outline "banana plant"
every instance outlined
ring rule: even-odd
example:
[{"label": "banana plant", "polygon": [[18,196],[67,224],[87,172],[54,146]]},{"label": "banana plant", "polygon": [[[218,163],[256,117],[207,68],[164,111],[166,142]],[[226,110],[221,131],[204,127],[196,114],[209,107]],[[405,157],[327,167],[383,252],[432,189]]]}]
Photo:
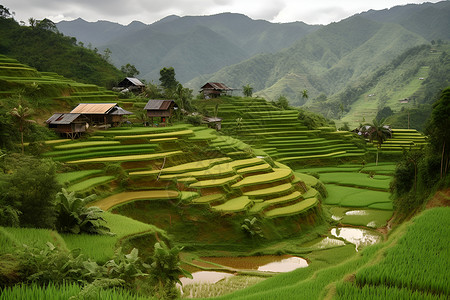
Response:
[{"label": "banana plant", "polygon": [[101,216],[102,210],[97,207],[85,207],[86,204],[96,198],[95,194],[82,198],[76,197],[74,192],[69,192],[63,188],[56,196],[56,200],[57,220],[56,224],[58,232],[66,232],[76,234],[78,234],[82,232],[94,234],[106,234],[109,232],[109,228],[105,226],[106,221]]}]

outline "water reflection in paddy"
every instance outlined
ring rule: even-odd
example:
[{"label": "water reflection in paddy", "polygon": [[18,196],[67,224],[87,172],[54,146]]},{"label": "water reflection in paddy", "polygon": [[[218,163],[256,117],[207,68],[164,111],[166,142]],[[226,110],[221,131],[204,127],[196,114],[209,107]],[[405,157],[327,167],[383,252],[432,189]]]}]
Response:
[{"label": "water reflection in paddy", "polygon": [[339,227],[331,229],[331,234],[336,237],[340,237],[349,242],[355,244],[357,252],[359,248],[379,242],[381,239],[380,235],[368,230],[357,228]]},{"label": "water reflection in paddy", "polygon": [[258,271],[273,272],[289,272],[299,268],[304,268],[308,266],[308,262],[304,259],[299,257],[292,257],[284,259],[280,261],[269,263],[258,268]]},{"label": "water reflection in paddy", "polygon": [[271,272],[289,272],[298,268],[308,267],[308,263],[305,259],[288,255],[274,256],[276,255],[265,255],[263,256],[237,257],[203,257],[202,260],[211,262],[228,267],[236,269],[247,270],[255,270]]},{"label": "water reflection in paddy", "polygon": [[193,278],[192,279],[184,277],[181,277],[180,280],[182,282],[183,286],[186,285],[197,283],[206,283],[213,284],[223,279],[234,275],[232,274],[223,272],[207,271],[198,271],[200,272],[196,272],[192,273]]}]

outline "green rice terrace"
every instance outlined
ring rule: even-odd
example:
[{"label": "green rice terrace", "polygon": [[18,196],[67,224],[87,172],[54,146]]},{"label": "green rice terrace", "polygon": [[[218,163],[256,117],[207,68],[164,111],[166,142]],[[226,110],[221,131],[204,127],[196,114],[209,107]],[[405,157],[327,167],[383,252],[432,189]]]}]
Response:
[{"label": "green rice terrace", "polygon": [[[393,205],[388,188],[396,165],[392,162],[366,163],[361,158],[352,162],[291,168],[262,151],[254,150],[243,141],[223,135],[212,129],[184,124],[169,127],[155,128],[150,127],[116,128],[97,132],[88,139],[76,141],[66,140],[54,140],[46,143],[49,149],[44,155],[66,165],[65,172],[58,173],[58,180],[68,190],[83,196],[96,193],[100,196],[88,205],[99,207],[107,212],[104,216],[116,236],[69,235],[37,230],[36,240],[42,243],[47,239],[67,250],[78,248],[95,261],[105,262],[112,256],[115,248],[121,245],[127,249],[137,246],[144,254],[149,252],[147,245],[163,238],[184,247],[181,257],[184,268],[193,273],[194,281],[183,280],[182,296],[205,297],[217,296],[237,291],[223,298],[241,299],[293,299],[300,289],[305,292],[301,299],[324,298],[329,292],[345,300],[348,294],[369,295],[384,295],[388,293],[443,300],[449,291],[444,278],[436,284],[437,294],[429,292],[431,282],[421,283],[421,288],[403,286],[402,280],[395,286],[386,286],[377,278],[368,276],[372,259],[383,256],[386,251],[408,236],[400,230],[387,241],[384,229],[393,215]],[[25,230],[2,228],[2,238],[7,240],[7,245],[30,242],[29,237]],[[338,281],[349,272],[356,272],[357,282],[365,286],[362,290],[350,281]],[[282,264],[295,258],[303,261],[293,267]],[[281,269],[263,269],[273,263],[281,264]],[[248,230],[243,230],[243,224],[253,224]],[[17,288],[10,293],[28,293]],[[68,291],[75,288],[67,285]]]},{"label": "green rice terrace", "polygon": [[[77,259],[80,252],[89,259],[80,264],[88,265],[91,272],[102,263],[109,268],[120,268],[110,260],[123,250],[123,259],[135,259],[137,248],[141,257],[150,258],[157,250],[155,243],[164,242],[180,249],[181,266],[192,274],[194,278],[180,277],[181,285],[177,286],[181,298],[254,299],[448,299],[450,292],[449,281],[449,253],[450,209],[444,206],[427,209],[401,224],[395,224],[395,208],[391,188],[398,162],[406,150],[421,150],[428,142],[425,136],[413,129],[392,129],[392,136],[379,147],[349,131],[337,131],[331,126],[309,128],[297,109],[279,109],[272,103],[260,98],[224,97],[210,101],[196,99],[193,104],[206,115],[215,111],[222,120],[222,132],[201,125],[196,126],[178,121],[166,127],[117,127],[106,130],[92,130],[80,140],[56,139],[44,141],[41,157],[57,163],[57,180],[69,197],[89,199],[81,204],[87,209],[100,208],[111,232],[103,235],[62,233],[48,229],[0,227],[1,255],[7,257],[22,245],[62,250],[64,254]],[[43,73],[0,55],[0,96],[7,98],[22,88],[26,90],[35,86],[46,96],[42,111],[70,107],[79,102],[117,102],[117,94],[92,85],[80,84],[51,73]],[[51,283],[44,287],[35,284],[10,286],[1,291],[0,299],[43,299],[54,297],[65,299],[87,292],[81,286],[69,283],[58,285]],[[145,289],[137,278],[139,294],[134,294],[122,289],[101,289],[96,296],[102,299],[156,299],[145,297]],[[136,97],[120,103],[136,113],[146,105]],[[448,190],[442,193],[443,203],[450,198]],[[0,269],[9,267],[10,260],[4,263],[0,260]],[[374,163],[376,154],[380,154],[380,162]],[[130,278],[120,277],[128,285]],[[129,269],[124,268],[121,272],[126,275]]]},{"label": "green rice terrace", "polygon": [[[1,97],[10,97],[20,90],[27,95],[32,93],[36,101],[40,102],[41,109],[54,109],[58,107],[65,109],[75,106],[78,103],[117,102],[117,93],[92,84],[84,84],[66,78],[58,74],[50,72],[39,72],[35,69],[21,63],[16,60],[0,54],[0,85],[1,89],[0,94]],[[51,99],[51,108],[48,104]]]},{"label": "green rice terrace", "polygon": [[[212,112],[217,104],[218,111],[217,116],[223,118],[222,125],[224,132],[238,138],[252,147],[269,155],[278,162],[295,165],[302,165],[323,164],[324,160],[332,164],[337,161],[363,160],[367,152],[377,152],[377,145],[366,144],[352,133],[347,131],[337,131],[332,127],[321,127],[309,129],[299,117],[299,112],[294,109],[283,110],[260,98],[223,97],[218,100],[198,101],[197,105]],[[394,129],[392,138],[383,143],[381,149],[384,156],[395,155],[400,155],[404,149],[416,149],[426,144],[426,137],[415,130],[401,129]]]}]

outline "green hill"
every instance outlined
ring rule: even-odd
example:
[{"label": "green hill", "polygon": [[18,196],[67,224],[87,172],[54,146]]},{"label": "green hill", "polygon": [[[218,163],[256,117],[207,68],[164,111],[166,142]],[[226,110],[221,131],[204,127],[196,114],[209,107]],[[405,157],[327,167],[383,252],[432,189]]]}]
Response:
[{"label": "green hill", "polygon": [[112,51],[111,58],[115,65],[120,66],[130,62],[135,65],[140,72],[142,78],[156,81],[159,77],[159,70],[164,67],[173,66],[176,71],[179,82],[186,82],[195,77],[215,72],[228,65],[235,64],[256,54],[276,52],[290,45],[303,36],[321,27],[317,25],[308,25],[302,22],[276,24],[261,20],[253,20],[243,14],[229,13],[222,13],[217,15],[207,16],[187,16],[183,17],[171,16],[149,25],[145,25],[139,22],[134,22],[126,26],[104,21],[91,23],[80,19],[57,23],[58,29],[66,35],[73,36],[86,43],[90,43],[101,50],[108,48]]},{"label": "green hill", "polygon": [[[330,111],[330,116],[341,117],[341,122],[347,122],[354,128],[365,121],[370,121],[377,116],[378,111],[385,107],[391,108],[394,114],[404,115],[411,111],[410,122],[403,117],[397,122],[395,117],[391,117],[388,121],[393,127],[422,129],[425,122],[431,111],[431,105],[435,100],[436,91],[443,89],[450,84],[450,60],[448,54],[450,45],[422,45],[410,49],[406,51],[391,62],[352,86],[347,88],[343,92],[332,97],[325,103],[311,103],[310,109],[317,111]],[[344,111],[340,113],[338,107],[341,102],[344,106]]]},{"label": "green hill", "polygon": [[334,95],[362,77],[368,75],[380,66],[388,63],[395,57],[411,47],[425,43],[425,39],[411,32],[396,24],[382,24],[356,16],[339,22],[328,25],[310,34],[297,42],[289,48],[274,54],[261,55],[238,64],[223,69],[209,77],[195,79],[187,84],[192,87],[199,86],[203,81],[224,82],[233,87],[241,87],[243,83],[248,83],[255,88],[255,94],[271,100],[277,99],[280,95],[284,95],[290,99],[292,104],[301,105],[304,101],[301,97],[301,91],[306,88],[311,99],[316,98],[319,94]]},{"label": "green hill", "polygon": [[52,72],[80,82],[94,84],[105,87],[112,87],[124,76],[120,71],[104,59],[96,52],[77,45],[75,38],[63,36],[61,33],[56,32],[51,23],[46,27],[37,23],[36,25],[28,27],[19,25],[15,20],[6,18],[0,18],[0,53],[16,59],[23,63],[33,67],[39,71]]}]

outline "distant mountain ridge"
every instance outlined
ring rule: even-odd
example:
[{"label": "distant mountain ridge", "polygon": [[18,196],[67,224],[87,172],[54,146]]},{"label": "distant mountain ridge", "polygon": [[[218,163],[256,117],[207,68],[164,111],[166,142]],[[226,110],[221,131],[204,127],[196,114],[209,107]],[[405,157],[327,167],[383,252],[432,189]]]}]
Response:
[{"label": "distant mountain ridge", "polygon": [[429,3],[419,5],[413,4],[380,11],[371,11],[353,16],[336,23],[332,23],[317,30],[304,37],[288,48],[274,54],[263,54],[234,65],[226,67],[215,73],[198,77],[188,82],[187,86],[192,88],[206,81],[222,81],[233,87],[240,87],[246,84],[253,86],[255,94],[273,100],[282,95],[287,97],[293,105],[304,105],[306,100],[302,98],[302,90],[306,88],[309,92],[309,102],[321,95],[330,98],[335,98],[346,89],[356,84],[377,69],[388,63],[408,49],[415,46],[428,43],[432,40],[449,40],[450,1],[446,1],[433,4]]},{"label": "distant mountain ridge", "polygon": [[[247,84],[253,87],[254,94],[273,101],[285,95],[293,105],[300,106],[305,105],[330,118],[346,118],[351,122],[356,122],[353,116],[365,114],[350,106],[357,102],[361,106],[364,91],[372,89],[364,84],[368,79],[379,78],[384,82],[384,89],[390,89],[385,80],[375,73],[382,69],[386,69],[394,59],[409,49],[425,44],[450,41],[450,0],[436,3],[410,4],[377,11],[371,10],[325,26],[313,26],[298,22],[283,24],[275,24],[260,20],[253,20],[245,15],[228,13],[209,16],[191,16],[187,17],[169,16],[148,26],[136,21],[126,26],[101,22],[89,23],[81,20],[57,24],[58,28],[68,36],[71,27],[75,34],[78,22],[83,24],[84,35],[75,35],[78,39],[86,37],[86,31],[91,39],[104,33],[102,37],[97,39],[100,50],[107,48],[112,50],[111,59],[117,67],[131,62],[141,71],[140,78],[157,81],[161,67],[174,66],[178,80],[195,91],[207,81],[225,82],[228,86],[238,89]],[[409,97],[417,92],[401,87],[408,93],[385,93],[367,115],[371,117],[386,103],[386,97]],[[403,76],[401,68],[392,73],[410,81],[414,67],[408,76]],[[437,94],[438,90],[432,91],[432,84],[427,84],[427,94]],[[304,99],[301,92],[308,89],[309,99]]]},{"label": "distant mountain ridge", "polygon": [[175,67],[177,79],[181,82],[186,82],[197,76],[216,72],[221,68],[239,62],[259,53],[274,53],[291,45],[300,38],[322,27],[318,25],[308,25],[302,22],[286,23],[272,23],[262,20],[253,20],[243,14],[224,13],[210,16],[188,16],[184,17],[170,16],[149,25],[138,22],[133,22],[126,26],[106,21],[90,22],[79,19],[72,21],[62,21],[57,24],[58,30],[66,35],[75,37],[86,45],[91,45],[101,50],[108,48],[112,51],[111,59],[114,64],[119,67],[128,63],[134,64],[141,73],[140,78],[157,80],[159,76],[159,71],[162,67],[171,66]]}]

